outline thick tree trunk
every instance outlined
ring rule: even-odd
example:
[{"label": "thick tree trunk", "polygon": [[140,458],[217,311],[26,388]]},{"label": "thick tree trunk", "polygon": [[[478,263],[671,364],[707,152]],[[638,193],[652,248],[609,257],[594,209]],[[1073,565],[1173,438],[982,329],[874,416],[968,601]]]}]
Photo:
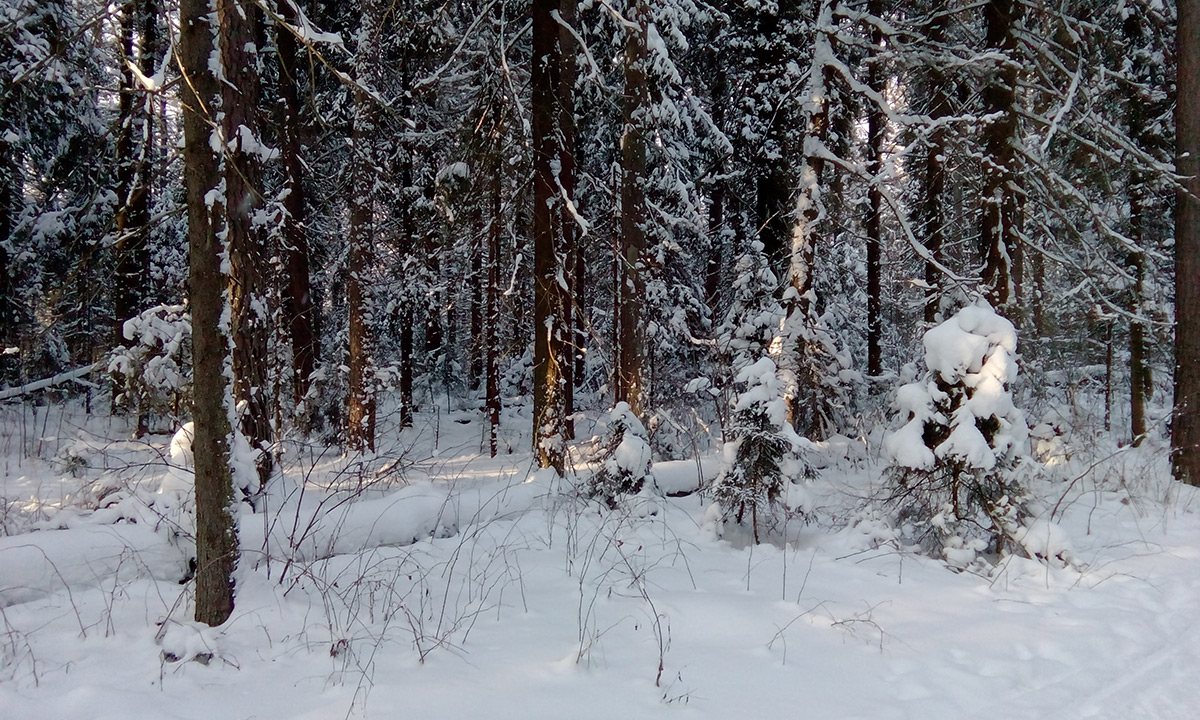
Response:
[{"label": "thick tree trunk", "polygon": [[1175,479],[1193,485],[1200,485],[1200,174],[1200,34],[1200,2],[1196,0],[1179,0],[1177,42],[1177,104],[1175,109],[1177,173],[1185,178],[1176,196],[1175,225],[1175,360],[1174,416],[1172,423],[1172,466]]},{"label": "thick tree trunk", "polygon": [[643,258],[646,248],[646,140],[642,116],[650,100],[646,72],[649,13],[644,0],[637,0],[627,15],[636,27],[626,29],[623,114],[624,127],[621,142],[621,192],[620,221],[621,233],[620,272],[621,294],[618,310],[620,317],[618,356],[617,400],[627,402],[635,415],[642,416],[644,411],[644,324],[641,313],[645,292]]},{"label": "thick tree trunk", "polygon": [[221,85],[222,102],[221,127],[227,148],[224,161],[224,176],[226,191],[226,239],[229,249],[230,330],[233,342],[234,399],[238,408],[240,428],[252,447],[262,451],[258,459],[259,484],[264,487],[270,475],[272,431],[268,404],[266,400],[267,340],[271,325],[266,302],[266,285],[263,273],[268,268],[263,229],[255,224],[255,214],[262,205],[260,144],[257,117],[259,90],[256,53],[247,50],[256,46],[259,7],[248,0],[218,0],[221,60],[225,78]]},{"label": "thick tree trunk", "polygon": [[[942,295],[941,274],[937,266],[944,261],[945,203],[945,155],[947,151],[946,128],[939,124],[931,131],[928,149],[924,165],[920,210],[923,242],[930,256],[924,264],[925,296],[923,320],[930,325],[936,323]],[[928,72],[930,95],[928,114],[935,123],[949,114],[949,96],[944,75],[939,65],[933,62]],[[946,41],[948,14],[945,0],[935,0],[930,9],[930,20],[926,30],[927,39],[934,48],[940,48]]]},{"label": "thick tree trunk", "polygon": [[564,427],[562,350],[562,295],[558,283],[561,268],[556,217],[558,187],[553,168],[559,158],[559,145],[556,138],[556,95],[560,63],[558,43],[559,28],[551,13],[559,8],[558,0],[533,0],[532,120],[534,175],[533,233],[534,239],[534,360],[533,373],[534,395],[534,449],[540,467],[553,467],[561,474],[564,469]]},{"label": "thick tree trunk", "polygon": [[998,115],[984,130],[983,183],[981,218],[980,251],[984,264],[982,279],[985,297],[992,305],[1005,314],[1012,314],[1006,307],[1015,302],[1013,295],[1012,259],[1017,243],[1018,200],[1015,188],[1015,154],[1013,144],[1017,130],[1015,91],[1018,70],[1012,55],[1018,44],[1013,25],[1022,9],[1016,0],[989,0],[984,6],[985,46],[988,51],[1001,52],[1008,58],[983,88],[983,113]]},{"label": "thick tree trunk", "polygon": [[375,187],[379,174],[376,149],[378,141],[378,109],[368,90],[376,87],[383,14],[386,8],[382,0],[363,0],[359,43],[355,55],[357,85],[354,93],[355,107],[349,175],[349,185],[356,191],[349,197],[347,298],[349,319],[348,357],[349,377],[346,436],[347,447],[354,452],[375,451],[375,380],[373,371],[372,312],[368,272],[373,265]]},{"label": "thick tree trunk", "polygon": [[[1130,298],[1129,310],[1132,316],[1129,329],[1130,377],[1130,428],[1132,445],[1138,447],[1146,434],[1145,404],[1151,384],[1150,372],[1146,362],[1145,327],[1142,318],[1146,309],[1144,304],[1146,220],[1146,199],[1147,188],[1145,174],[1135,169],[1130,172],[1128,184],[1129,220],[1128,236],[1134,247],[1128,255],[1128,266],[1133,279]],[[1136,143],[1145,143],[1144,97],[1134,91],[1126,100],[1127,136]],[[1130,13],[1124,22],[1125,39],[1131,47],[1136,47],[1143,42],[1142,18],[1136,13]],[[1142,73],[1144,60],[1135,52],[1131,60],[1135,77]]]},{"label": "thick tree trunk", "polygon": [[194,456],[196,511],[196,621],[219,626],[232,612],[234,601],[233,573],[237,558],[237,533],[232,511],[233,495],[229,456],[230,423],[226,405],[227,388],[224,368],[228,355],[228,342],[221,329],[226,279],[221,270],[222,242],[217,238],[223,224],[220,201],[210,202],[219,182],[219,161],[212,149],[213,112],[221,90],[209,62],[214,53],[211,3],[203,0],[181,0],[178,62],[187,82],[180,83],[184,130],[184,171],[188,216],[189,264],[189,301],[192,320]]},{"label": "thick tree trunk", "polygon": [[756,148],[756,166],[753,170],[754,198],[758,240],[762,242],[772,270],[779,277],[785,276],[789,261],[790,222],[795,181],[790,155],[783,150],[788,144],[786,137],[798,129],[786,126],[784,108],[778,106],[779,98],[770,95],[777,90],[788,63],[777,38],[782,31],[782,17],[788,10],[786,1],[773,4],[762,3],[750,10],[757,38],[751,60],[754,64],[756,81],[762,89],[755,95],[767,94],[756,99],[757,125],[764,134],[764,147]]}]

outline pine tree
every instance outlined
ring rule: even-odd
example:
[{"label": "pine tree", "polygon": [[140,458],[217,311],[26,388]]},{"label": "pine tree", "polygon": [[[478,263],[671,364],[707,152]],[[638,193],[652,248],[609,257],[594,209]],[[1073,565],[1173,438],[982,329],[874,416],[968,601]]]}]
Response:
[{"label": "pine tree", "polygon": [[1200,79],[1200,4],[1194,0],[1178,0],[1176,108],[1175,112],[1176,132],[1177,173],[1184,179],[1176,195],[1175,224],[1175,414],[1172,425],[1172,465],[1174,477],[1181,482],[1200,486],[1200,200]]},{"label": "pine tree", "polygon": [[[231,431],[225,370],[228,359],[228,340],[222,331],[221,316],[226,311],[223,294],[226,279],[221,268],[223,217],[221,201],[210,201],[218,186],[220,157],[213,151],[214,112],[221,90],[210,60],[215,54],[212,6],[204,0],[183,0],[180,5],[179,69],[190,79],[181,85],[184,126],[184,156],[187,199],[194,376],[193,403],[196,511],[196,620],[211,625],[220,625],[231,615],[234,603],[233,573],[237,560],[237,530],[232,514],[233,498],[229,438]],[[228,24],[242,21],[235,12],[218,15]]]},{"label": "pine tree", "polygon": [[749,525],[756,543],[761,541],[760,531],[777,529],[779,518],[791,511],[803,509],[789,506],[787,492],[789,485],[812,477],[813,472],[803,457],[804,441],[797,435],[787,417],[787,405],[775,363],[768,357],[762,357],[738,372],[735,381],[741,389],[733,403],[728,438],[724,446],[721,469],[711,489],[711,495],[720,507],[723,521]]},{"label": "pine tree", "polygon": [[895,403],[907,416],[903,425],[887,437],[885,447],[894,465],[888,472],[889,490],[885,503],[896,519],[903,540],[943,554],[952,566],[963,569],[981,553],[1024,552],[1018,542],[1020,528],[1027,515],[1021,477],[1028,469],[1028,430],[1023,413],[1012,404],[1011,385],[1017,378],[1016,333],[1013,325],[984,304],[962,308],[957,314],[924,334],[926,373],[923,378],[898,389]]}]

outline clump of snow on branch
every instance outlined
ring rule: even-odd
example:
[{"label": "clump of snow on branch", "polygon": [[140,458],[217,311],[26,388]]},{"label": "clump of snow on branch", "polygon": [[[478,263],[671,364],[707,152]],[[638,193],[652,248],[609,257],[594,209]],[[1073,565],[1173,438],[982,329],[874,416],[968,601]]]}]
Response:
[{"label": "clump of snow on branch", "polygon": [[108,368],[116,386],[115,404],[118,408],[133,412],[174,412],[180,407],[186,405],[191,389],[190,362],[191,320],[183,305],[159,305],[146,310],[123,324],[122,334],[129,343],[118,346],[111,351]]},{"label": "clump of snow on branch", "polygon": [[611,507],[615,507],[619,497],[638,493],[654,483],[652,471],[652,453],[645,427],[626,402],[618,402],[609,414],[607,433],[601,444],[598,459],[599,468],[586,486],[587,492],[590,496],[605,502]]}]

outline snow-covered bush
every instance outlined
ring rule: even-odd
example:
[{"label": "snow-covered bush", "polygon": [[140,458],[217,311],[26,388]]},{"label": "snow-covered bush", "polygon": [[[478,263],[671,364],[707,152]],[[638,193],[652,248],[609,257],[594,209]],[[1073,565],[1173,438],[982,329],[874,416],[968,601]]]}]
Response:
[{"label": "snow-covered bush", "polygon": [[601,443],[597,459],[600,467],[584,487],[588,495],[615,507],[617,497],[641,492],[648,481],[653,485],[652,464],[652,454],[645,428],[626,402],[618,402],[610,413],[606,435]]},{"label": "snow-covered bush", "polygon": [[796,511],[795,503],[787,501],[786,492],[790,484],[812,476],[812,470],[803,457],[805,441],[795,432],[787,418],[787,406],[775,363],[768,357],[763,357],[753,364],[741,370],[736,377],[736,383],[745,388],[735,399],[721,470],[711,490],[711,495],[720,508],[722,521],[750,525],[757,543],[760,528],[773,525],[776,511]]},{"label": "snow-covered bush", "polygon": [[129,344],[117,346],[110,354],[108,369],[114,383],[114,404],[118,409],[139,414],[139,432],[147,430],[144,425],[150,413],[171,417],[173,425],[177,423],[182,408],[187,406],[191,390],[191,367],[190,350],[191,328],[190,316],[183,305],[161,305],[149,309],[124,323],[123,334]]},{"label": "snow-covered bush", "polygon": [[[194,438],[194,422],[186,422],[175,432],[169,445],[167,471],[164,475],[158,492],[160,496],[167,496],[175,499],[167,505],[182,505],[190,509],[194,502],[195,467],[193,446]],[[263,450],[253,448],[244,434],[235,428],[231,434],[232,444],[230,451],[231,476],[235,489],[240,491],[240,497],[253,503],[260,492],[257,465]]]},{"label": "snow-covered bush", "polygon": [[907,414],[907,421],[884,441],[893,466],[888,470],[888,502],[903,540],[943,554],[950,565],[963,569],[984,552],[1026,554],[1019,540],[1029,517],[1021,476],[1030,469],[1029,432],[1023,412],[1014,406],[1009,386],[1017,378],[1016,333],[1012,324],[985,305],[969,306],[926,333],[923,340],[927,370],[923,378],[898,388],[895,405]]}]

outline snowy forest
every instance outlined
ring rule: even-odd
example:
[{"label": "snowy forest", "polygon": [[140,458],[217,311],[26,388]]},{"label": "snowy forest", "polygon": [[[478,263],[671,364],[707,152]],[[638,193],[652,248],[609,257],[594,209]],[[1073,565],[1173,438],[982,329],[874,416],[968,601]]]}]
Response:
[{"label": "snowy forest", "polygon": [[0,0],[0,713],[7,718],[394,717],[398,712],[506,718],[783,714],[822,718],[1193,717],[1200,695],[1185,673],[1200,661],[1200,290],[1200,6],[1197,0],[132,0]]}]

